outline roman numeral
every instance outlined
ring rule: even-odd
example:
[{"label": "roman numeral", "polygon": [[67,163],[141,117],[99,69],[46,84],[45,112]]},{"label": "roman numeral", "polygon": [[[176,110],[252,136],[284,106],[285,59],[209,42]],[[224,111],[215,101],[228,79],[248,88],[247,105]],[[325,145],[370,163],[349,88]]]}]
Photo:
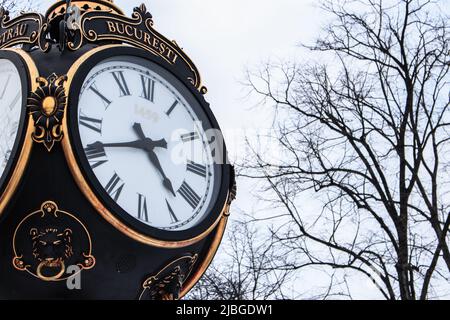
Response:
[{"label": "roman numeral", "polygon": [[102,94],[98,89],[95,83],[95,81],[89,88],[89,90],[93,91],[102,101],[105,106],[106,110],[108,108],[111,103],[111,101]]},{"label": "roman numeral", "polygon": [[167,116],[171,116],[170,115],[178,104],[179,102],[176,100],[171,106],[167,112],[166,111]]},{"label": "roman numeral", "polygon": [[146,197],[138,193],[138,219],[142,221],[149,222],[149,217],[148,212],[147,201]]},{"label": "roman numeral", "polygon": [[200,196],[198,196],[192,188],[185,182],[184,181],[178,192],[188,203],[194,210],[197,207],[201,200]]},{"label": "roman numeral", "polygon": [[207,170],[206,171],[206,166],[190,161],[188,161],[187,166],[187,171],[189,171],[202,177],[206,178]]},{"label": "roman numeral", "polygon": [[123,71],[118,71],[116,72],[112,72],[112,74],[118,85],[120,90],[120,96],[127,96],[131,95],[130,91],[127,84]]},{"label": "roman numeral", "polygon": [[115,172],[113,176],[108,183],[105,188],[106,192],[117,202],[119,198],[125,184]]},{"label": "roman numeral", "polygon": [[5,85],[4,86],[3,90],[0,96],[0,99],[3,99],[7,88],[9,84],[11,78],[11,74],[9,74]]},{"label": "roman numeral", "polygon": [[12,110],[19,101],[19,100],[21,97],[21,92],[18,92],[11,103],[9,107],[10,111],[12,111]]},{"label": "roman numeral", "polygon": [[193,141],[197,139],[199,139],[199,134],[197,132],[193,132],[191,133],[185,134],[181,136],[181,140],[184,142],[188,142]]},{"label": "roman numeral", "polygon": [[10,135],[13,136],[17,133],[17,129],[19,125],[19,122],[17,121],[15,121],[11,127]]},{"label": "roman numeral", "polygon": [[97,119],[88,117],[81,113],[80,116],[79,121],[80,125],[84,126],[100,134],[101,134],[102,130],[102,120]]},{"label": "roman numeral", "polygon": [[92,169],[94,169],[102,165],[107,162],[106,155],[104,148],[102,143],[98,142],[95,143],[90,145],[88,145],[85,149],[85,153],[88,160],[90,164]]},{"label": "roman numeral", "polygon": [[172,224],[180,222],[179,221],[179,220],[175,214],[169,203],[167,199],[166,198],[166,202],[170,216],[172,223]]},{"label": "roman numeral", "polygon": [[142,97],[152,102],[154,102],[155,82],[155,81],[143,75],[141,75],[141,79],[143,90],[141,97]]}]

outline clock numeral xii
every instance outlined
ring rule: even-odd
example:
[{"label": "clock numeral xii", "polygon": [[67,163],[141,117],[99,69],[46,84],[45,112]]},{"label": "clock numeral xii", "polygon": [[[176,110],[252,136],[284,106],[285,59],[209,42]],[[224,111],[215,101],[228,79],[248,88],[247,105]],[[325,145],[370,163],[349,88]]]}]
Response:
[{"label": "clock numeral xii", "polygon": [[154,102],[155,85],[155,81],[149,78],[142,75],[141,76],[141,81],[143,89],[141,96],[142,97],[151,102]]}]

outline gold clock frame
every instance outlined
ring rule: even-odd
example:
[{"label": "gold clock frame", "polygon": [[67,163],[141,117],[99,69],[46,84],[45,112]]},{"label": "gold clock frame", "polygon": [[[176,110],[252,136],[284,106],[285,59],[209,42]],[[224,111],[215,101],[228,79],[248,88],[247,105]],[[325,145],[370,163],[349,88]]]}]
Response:
[{"label": "gold clock frame", "polygon": [[[31,115],[23,117],[26,122],[25,126],[26,130],[25,137],[22,147],[20,148],[19,156],[16,163],[13,168],[11,177],[7,183],[4,191],[0,196],[0,216],[1,216],[16,190],[22,178],[30,156],[33,143],[32,136],[34,129],[34,127]],[[37,82],[35,81],[39,76],[39,72],[34,62],[28,53],[20,49],[7,48],[2,50],[16,53],[17,55],[21,57],[27,67],[29,74],[29,88],[30,92],[34,92],[38,86]],[[27,112],[26,108],[23,112]]]},{"label": "gold clock frame", "polygon": [[218,249],[220,245],[225,232],[229,216],[230,205],[227,205],[226,214],[222,215],[221,219],[218,226],[217,225],[217,230],[208,252],[206,256],[200,263],[195,273],[191,274],[186,283],[184,283],[180,293],[180,299],[189,293],[189,292],[197,283],[207,270],[216,254]]},{"label": "gold clock frame", "polygon": [[[125,235],[132,239],[144,244],[160,248],[173,249],[186,247],[196,243],[204,239],[219,225],[218,234],[223,234],[226,223],[218,224],[229,214],[229,205],[231,194],[228,192],[227,198],[219,216],[213,224],[205,231],[199,235],[190,239],[179,241],[167,241],[154,238],[141,233],[131,228],[121,221],[109,211],[92,189],[84,176],[80,167],[75,157],[74,151],[70,142],[70,130],[68,130],[68,109],[72,106],[68,106],[65,111],[62,128],[64,135],[62,142],[63,150],[70,170],[78,186],[84,195],[100,215],[109,223]],[[67,80],[64,85],[67,95],[69,101],[71,93],[70,91],[72,82],[79,68],[90,58],[96,53],[114,48],[126,47],[130,46],[119,44],[113,44],[96,48],[84,54],[72,65],[67,74]],[[209,261],[206,266],[203,265],[206,261],[202,263],[203,273],[209,265],[221,241],[214,241],[208,256]],[[187,284],[192,288],[200,277],[197,272],[193,277],[198,277],[196,281],[191,284],[192,280]]]}]

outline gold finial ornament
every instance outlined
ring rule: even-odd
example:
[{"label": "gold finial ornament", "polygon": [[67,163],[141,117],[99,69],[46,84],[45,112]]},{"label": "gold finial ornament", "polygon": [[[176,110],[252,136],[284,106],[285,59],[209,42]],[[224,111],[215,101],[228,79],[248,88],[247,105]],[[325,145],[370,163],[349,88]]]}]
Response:
[{"label": "gold finial ornament", "polygon": [[[72,0],[69,5],[79,7],[82,13],[90,11],[108,11],[117,14],[124,15],[123,11],[118,7],[114,4],[113,0]],[[67,1],[58,0],[49,8],[46,14],[46,18],[50,21],[61,18],[66,14],[67,6]]]}]

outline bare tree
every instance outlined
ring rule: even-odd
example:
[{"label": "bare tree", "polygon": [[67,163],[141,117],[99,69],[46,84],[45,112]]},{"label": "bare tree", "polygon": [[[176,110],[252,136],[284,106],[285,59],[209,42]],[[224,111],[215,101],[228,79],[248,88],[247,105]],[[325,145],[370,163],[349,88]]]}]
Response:
[{"label": "bare tree", "polygon": [[279,259],[274,238],[270,236],[264,236],[257,232],[252,224],[244,222],[233,222],[228,231],[228,236],[221,255],[217,257],[206,273],[190,293],[188,298],[198,300],[260,300],[293,298],[294,296],[288,285],[292,279],[292,270],[277,270],[276,263]]},{"label": "bare tree", "polygon": [[[299,270],[312,266],[359,273],[370,279],[386,299],[420,299],[437,298],[450,279],[450,256],[449,245],[450,207],[449,188],[450,178],[449,57],[450,43],[449,28],[444,1],[418,0],[380,0],[346,1],[324,1],[323,8],[335,18],[315,45],[307,48],[323,57],[322,63],[270,63],[256,72],[249,72],[249,88],[275,106],[274,133],[267,136],[269,145],[281,150],[274,156],[250,143],[252,154],[243,165],[242,176],[263,180],[264,197],[281,211],[283,226],[274,233],[284,247],[286,260],[277,267],[283,270]],[[322,203],[320,212],[309,212],[303,202],[313,195]]]},{"label": "bare tree", "polygon": [[26,0],[0,0],[0,7],[4,8],[11,13],[12,18],[13,17],[18,13],[21,11],[26,11],[30,10],[36,6],[36,1]]}]

